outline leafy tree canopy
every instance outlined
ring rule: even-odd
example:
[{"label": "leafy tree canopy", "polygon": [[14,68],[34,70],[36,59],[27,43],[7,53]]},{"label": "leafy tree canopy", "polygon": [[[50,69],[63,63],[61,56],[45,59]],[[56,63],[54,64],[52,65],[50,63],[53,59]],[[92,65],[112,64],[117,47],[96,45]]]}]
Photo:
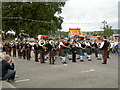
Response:
[{"label": "leafy tree canopy", "polygon": [[59,16],[60,17],[55,16],[56,13],[59,14],[62,12],[62,7],[64,7],[65,3],[66,2],[31,2],[33,3],[29,2],[3,2],[2,5],[2,17],[20,17],[16,19],[4,18],[2,20],[2,27],[4,31],[9,31],[7,30],[13,29],[17,34],[21,32],[21,30],[24,30],[24,33],[28,33],[29,35],[34,36],[40,34],[46,34],[48,35],[57,31],[60,29],[62,29],[61,25],[63,21],[63,17]]}]

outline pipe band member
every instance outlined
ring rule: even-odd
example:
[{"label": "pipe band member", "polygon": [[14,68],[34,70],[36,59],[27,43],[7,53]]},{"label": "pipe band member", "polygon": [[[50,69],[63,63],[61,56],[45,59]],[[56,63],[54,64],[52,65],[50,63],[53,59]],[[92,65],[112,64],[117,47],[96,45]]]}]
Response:
[{"label": "pipe band member", "polygon": [[107,41],[106,37],[105,37],[101,44],[100,49],[101,47],[103,59],[103,63],[101,64],[107,64],[107,55],[108,51],[107,51],[110,43]]},{"label": "pipe band member", "polygon": [[86,44],[86,48],[85,51],[87,54],[88,61],[91,61],[92,50],[92,46],[90,40],[91,39],[86,39],[85,46]]}]

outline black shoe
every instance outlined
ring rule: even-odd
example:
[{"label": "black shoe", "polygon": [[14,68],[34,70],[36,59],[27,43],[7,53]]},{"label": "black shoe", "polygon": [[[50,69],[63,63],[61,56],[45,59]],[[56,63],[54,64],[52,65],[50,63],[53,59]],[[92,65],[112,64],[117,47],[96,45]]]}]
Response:
[{"label": "black shoe", "polygon": [[72,61],[75,62],[77,61]]},{"label": "black shoe", "polygon": [[93,61],[90,59],[88,59],[88,61]]},{"label": "black shoe", "polygon": [[84,60],[80,60],[80,62],[84,62]]},{"label": "black shoe", "polygon": [[40,63],[44,63],[46,62],[42,62]]},{"label": "black shoe", "polygon": [[99,60],[103,60],[100,58],[96,59]]},{"label": "black shoe", "polygon": [[63,62],[63,64],[67,64],[67,62]]},{"label": "black shoe", "polygon": [[88,57],[85,58],[88,59]]},{"label": "black shoe", "polygon": [[104,62],[104,63],[101,64],[108,64]]},{"label": "black shoe", "polygon": [[71,58],[68,60],[73,60]]},{"label": "black shoe", "polygon": [[34,62],[38,62],[40,61],[36,61]]}]

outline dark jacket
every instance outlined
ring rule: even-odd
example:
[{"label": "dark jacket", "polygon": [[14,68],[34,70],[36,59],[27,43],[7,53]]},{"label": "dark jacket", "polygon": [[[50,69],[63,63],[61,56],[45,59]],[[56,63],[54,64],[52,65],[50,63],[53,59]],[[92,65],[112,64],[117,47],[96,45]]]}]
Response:
[{"label": "dark jacket", "polygon": [[[4,60],[0,61],[0,67],[2,67],[2,69],[0,69],[0,77],[4,77],[8,70],[14,70],[14,68],[15,66],[14,66],[14,63],[12,63],[12,65],[9,64],[7,61]],[[2,71],[2,74],[1,74]],[[1,70],[3,70],[1,71]],[[2,76],[1,76],[2,75]]]}]

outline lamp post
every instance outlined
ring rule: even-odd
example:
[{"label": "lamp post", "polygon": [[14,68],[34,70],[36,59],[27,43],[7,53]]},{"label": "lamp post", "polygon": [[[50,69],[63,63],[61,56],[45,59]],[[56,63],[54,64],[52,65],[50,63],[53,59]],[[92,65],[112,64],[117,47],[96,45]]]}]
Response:
[{"label": "lamp post", "polygon": [[102,22],[104,26],[103,28],[105,31],[105,27],[107,23],[105,20]]}]

